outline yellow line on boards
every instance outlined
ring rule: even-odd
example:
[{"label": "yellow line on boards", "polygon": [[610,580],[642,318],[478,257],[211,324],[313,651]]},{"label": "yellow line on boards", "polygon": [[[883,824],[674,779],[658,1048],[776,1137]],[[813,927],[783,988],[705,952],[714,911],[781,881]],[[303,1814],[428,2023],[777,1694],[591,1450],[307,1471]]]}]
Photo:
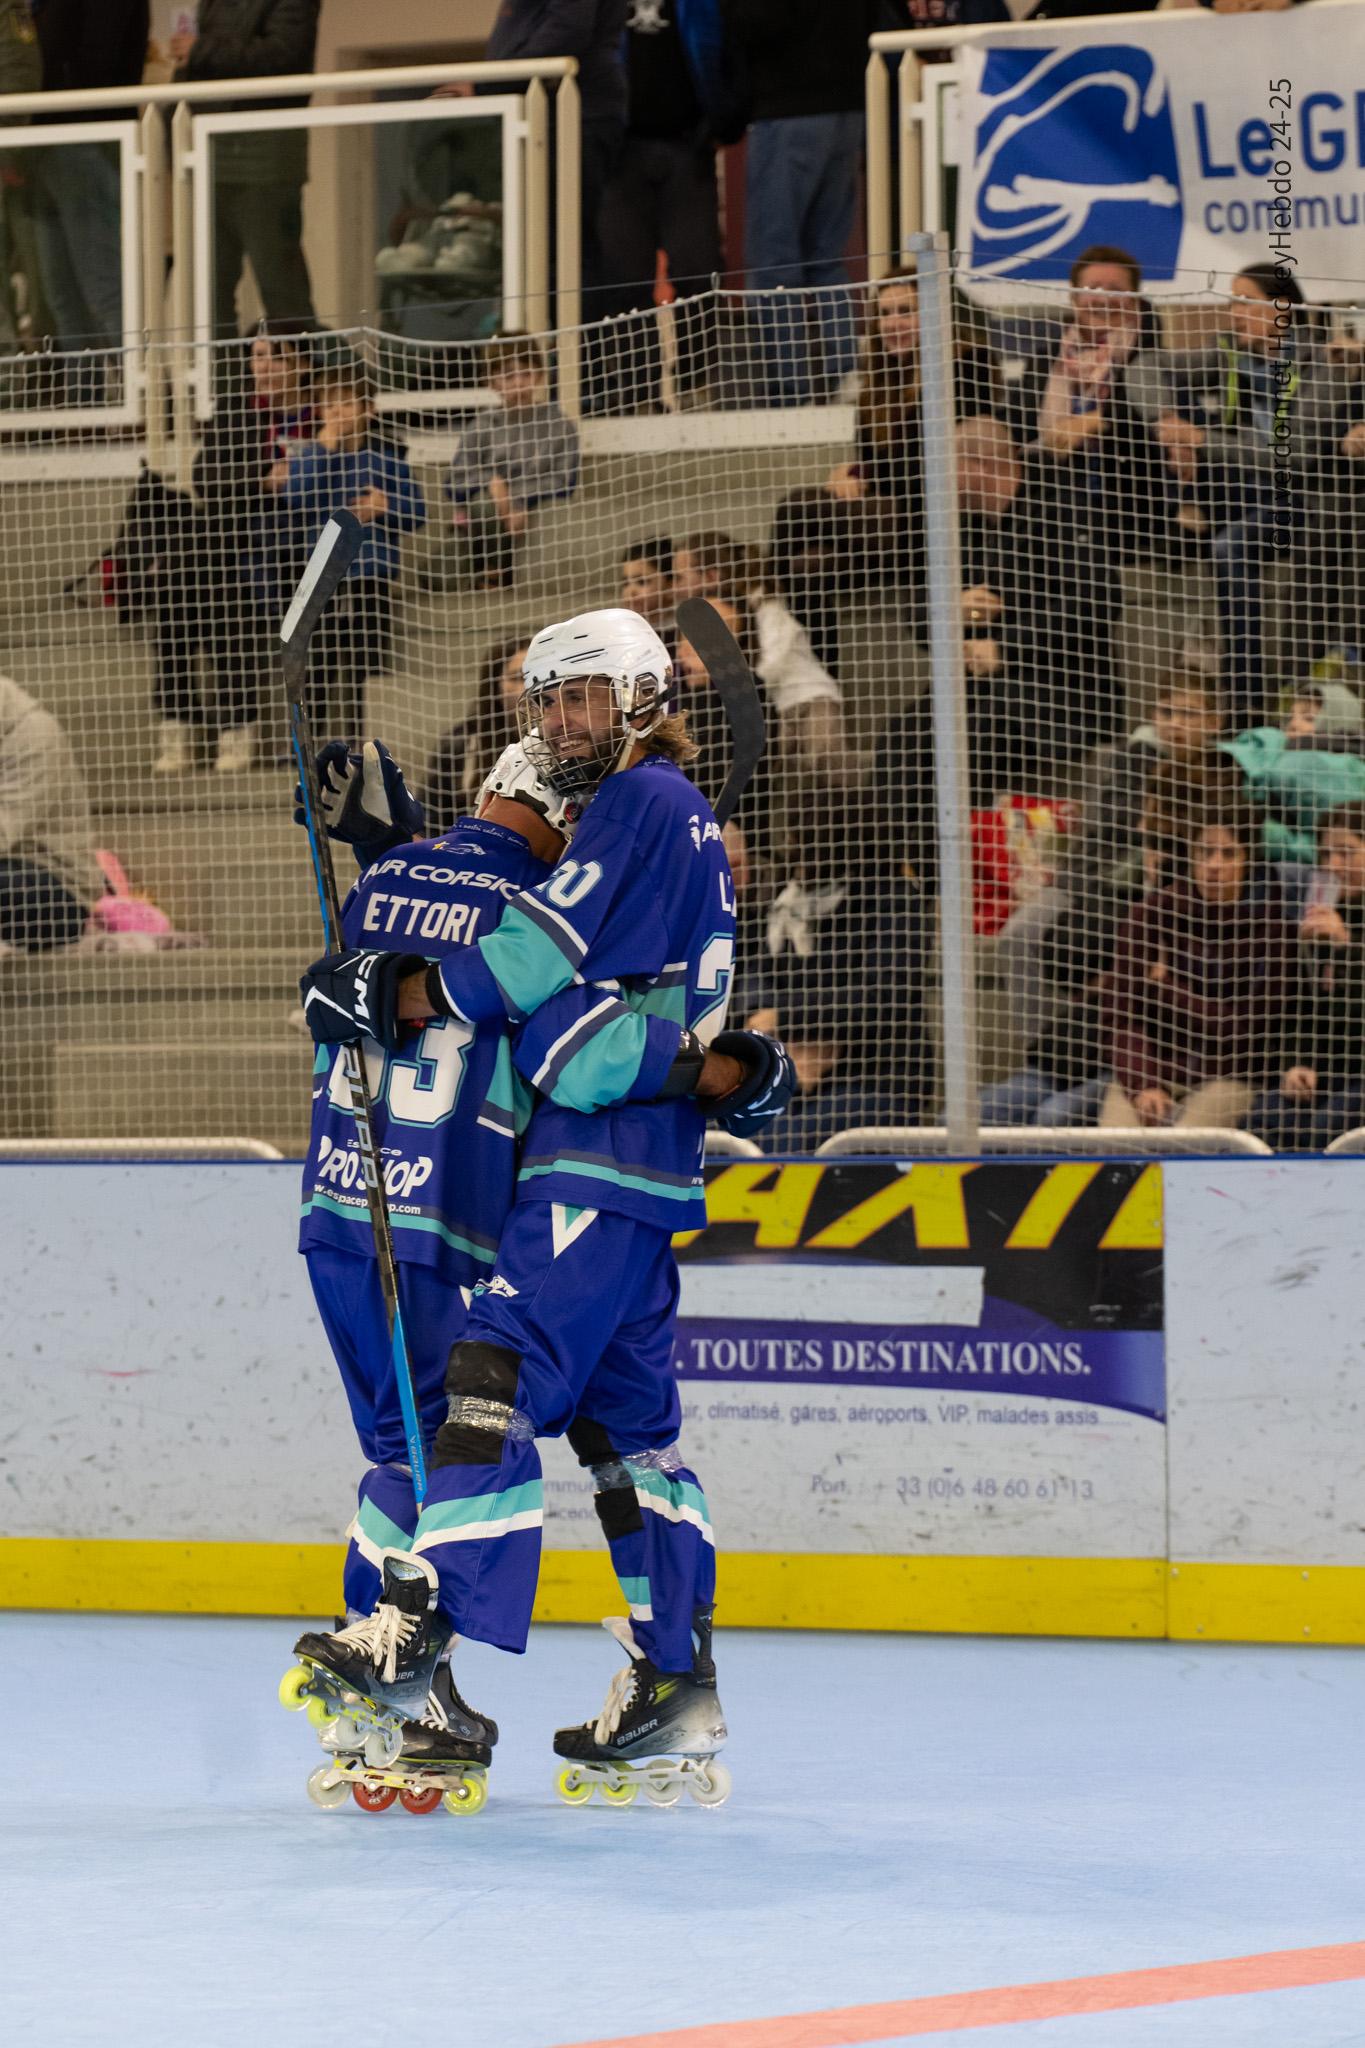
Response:
[{"label": "yellow line on boards", "polygon": [[[993,1634],[1300,1642],[1365,1643],[1365,1567],[1167,1563],[1163,1560],[721,1553],[717,1604],[724,1625],[737,1626]],[[339,1610],[342,1546],[209,1542],[154,1542],[0,1538],[0,1606],[49,1609],[58,1588],[65,1609],[325,1617]],[[605,1551],[549,1551],[543,1556],[536,1619],[547,1622],[594,1622],[622,1605]]]}]

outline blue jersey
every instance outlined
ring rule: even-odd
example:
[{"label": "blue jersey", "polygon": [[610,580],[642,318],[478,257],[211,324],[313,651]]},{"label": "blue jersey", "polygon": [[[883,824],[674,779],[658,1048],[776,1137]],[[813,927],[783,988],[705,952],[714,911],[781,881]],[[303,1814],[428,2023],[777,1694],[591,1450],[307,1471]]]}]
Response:
[{"label": "blue jersey", "polygon": [[[596,1089],[595,1102],[655,1089],[676,1048],[677,1033],[652,1046],[647,1019],[624,1005],[619,986],[591,987],[577,976],[545,1008],[525,1048],[516,1048],[504,1014],[477,1025],[451,1016],[414,1028],[400,1054],[367,1043],[367,1065],[397,1260],[435,1268],[450,1283],[470,1289],[488,1275],[515,1192],[518,1140],[526,1128],[534,1099],[532,1085],[515,1070],[518,1057],[544,1089],[563,1088],[575,1102]],[[494,930],[508,903],[552,874],[519,834],[494,824],[465,819],[439,840],[400,847],[367,870],[342,909],[344,942],[446,960]],[[304,1173],[300,1250],[324,1245],[369,1255],[372,1242],[361,1164],[339,1051],[320,1049],[315,1064],[312,1132]],[[591,1074],[577,1051],[585,1034],[593,1049]]]},{"label": "blue jersey", "polygon": [[[471,1025],[508,1020],[519,1025],[518,1066],[542,1093],[523,1146],[517,1196],[605,1210],[672,1230],[699,1228],[705,1220],[702,1162],[705,1118],[690,1097],[646,1106],[669,1071],[682,1025],[708,1041],[722,1025],[733,967],[735,896],[714,813],[682,771],[658,755],[649,757],[605,781],[579,825],[568,857],[544,880],[513,899],[496,931],[442,964],[442,983],[457,1016]],[[605,992],[567,1027],[547,1006],[581,981],[616,988],[641,1030],[637,1039],[624,1032]]]}]

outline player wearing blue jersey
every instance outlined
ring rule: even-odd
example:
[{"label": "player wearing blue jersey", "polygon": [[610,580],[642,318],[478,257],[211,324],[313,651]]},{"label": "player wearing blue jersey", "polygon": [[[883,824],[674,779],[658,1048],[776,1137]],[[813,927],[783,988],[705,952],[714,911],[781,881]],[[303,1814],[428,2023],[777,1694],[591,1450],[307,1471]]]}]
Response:
[{"label": "player wearing blue jersey", "polygon": [[[734,889],[712,810],[682,770],[691,750],[684,719],[671,715],[672,664],[656,633],[631,613],[587,613],[537,635],[527,654],[521,714],[526,751],[555,790],[585,807],[569,859],[510,903],[496,931],[430,967],[387,951],[321,961],[305,981],[315,1033],[397,1035],[399,1018],[517,1029],[520,1065],[543,1092],[524,1141],[515,1207],[446,1372],[447,1410],[433,1446],[429,1490],[408,1560],[390,1559],[373,1632],[371,1694],[412,1678],[457,1632],[518,1652],[525,1647],[538,1568],[542,1506],[536,1435],[565,1432],[596,1480],[598,1509],[632,1618],[611,1625],[631,1658],[595,1722],[559,1732],[555,1747],[571,1762],[560,1789],[584,1797],[590,1776],[663,1751],[690,1759],[697,1796],[713,1796],[720,1777],[706,1768],[724,1736],[709,1648],[715,1553],[705,1496],[677,1448],[680,1410],[671,1357],[679,1285],[669,1236],[704,1224],[703,1111],[693,1093],[724,1018],[733,958]],[[714,1046],[724,1107],[762,1112],[791,1091],[780,1050],[755,1053],[728,1033]],[[548,1007],[583,983],[614,982],[641,1023],[642,1045],[632,1086],[608,1091],[615,1020],[592,1004],[567,1028]],[[382,986],[381,1015],[366,995]],[[632,1099],[598,1107],[610,1092]]]}]

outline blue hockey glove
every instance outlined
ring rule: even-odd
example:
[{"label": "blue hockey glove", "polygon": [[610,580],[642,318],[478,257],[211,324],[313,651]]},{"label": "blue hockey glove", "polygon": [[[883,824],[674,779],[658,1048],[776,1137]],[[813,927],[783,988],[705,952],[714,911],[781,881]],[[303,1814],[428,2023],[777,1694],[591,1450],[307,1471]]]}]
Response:
[{"label": "blue hockey glove", "polygon": [[398,986],[407,974],[425,970],[428,964],[421,956],[359,949],[321,956],[299,980],[305,1020],[316,1044],[323,1045],[351,1044],[366,1035],[392,1051],[398,1049],[407,1026],[398,1019]]},{"label": "blue hockey glove", "polygon": [[[423,808],[406,787],[401,770],[382,742],[366,742],[359,756],[349,752],[344,742],[328,741],[315,757],[320,787],[322,822],[330,838],[351,845],[363,870],[394,848],[422,835],[425,823]],[[302,787],[296,786],[294,820],[306,826]]]},{"label": "blue hockey glove", "polygon": [[710,1105],[708,1113],[720,1126],[740,1138],[762,1137],[788,1104],[796,1088],[796,1072],[790,1057],[780,1042],[759,1032],[737,1029],[720,1033],[712,1042],[710,1051],[739,1060],[745,1069],[745,1078],[735,1090]]}]

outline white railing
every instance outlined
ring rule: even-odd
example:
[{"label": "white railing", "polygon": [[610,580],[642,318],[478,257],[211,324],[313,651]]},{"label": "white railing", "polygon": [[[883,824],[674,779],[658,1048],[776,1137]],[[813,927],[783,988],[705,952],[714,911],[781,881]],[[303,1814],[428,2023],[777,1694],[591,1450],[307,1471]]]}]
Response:
[{"label": "white railing", "polygon": [[1365,1128],[1356,1128],[1336,1138],[1325,1149],[1328,1155],[1355,1155],[1365,1153]]},{"label": "white railing", "polygon": [[35,1163],[64,1161],[213,1160],[247,1160],[282,1161],[287,1155],[266,1141],[244,1136],[215,1137],[22,1139],[0,1140],[0,1160],[31,1161]]},{"label": "white railing", "polygon": [[1146,1155],[1193,1156],[1217,1154],[1271,1156],[1271,1148],[1247,1132],[1220,1127],[1140,1128],[1103,1128],[982,1126],[965,1149],[951,1144],[947,1126],[902,1127],[866,1126],[840,1132],[816,1148],[817,1158],[885,1154],[940,1157],[955,1151],[1033,1155],[1064,1153],[1090,1157]]}]

